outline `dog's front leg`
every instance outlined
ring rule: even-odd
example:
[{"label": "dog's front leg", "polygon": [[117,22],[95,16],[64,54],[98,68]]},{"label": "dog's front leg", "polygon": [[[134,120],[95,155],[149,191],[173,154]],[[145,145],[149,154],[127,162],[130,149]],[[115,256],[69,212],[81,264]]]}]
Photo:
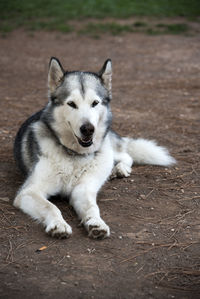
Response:
[{"label": "dog's front leg", "polygon": [[[61,213],[59,209],[47,199],[48,195],[54,194],[57,187],[55,183],[55,179],[47,165],[45,163],[45,168],[42,168],[38,165],[19,191],[13,203],[15,207],[20,209],[27,214],[44,225],[47,233],[55,237],[61,238],[65,238],[70,236],[72,232],[71,228],[66,222],[63,218]],[[45,171],[41,171],[41,169],[45,169]],[[45,176],[45,174],[48,178],[48,181]]]},{"label": "dog's front leg", "polygon": [[14,201],[14,206],[20,209],[34,219],[42,223],[46,227],[45,231],[49,234],[54,237],[63,238],[69,237],[72,232],[71,227],[65,222],[59,209],[55,205],[48,201],[45,197],[41,192],[37,192],[35,187],[33,184],[32,188],[25,189],[20,192],[16,197]]},{"label": "dog's front leg", "polygon": [[88,232],[89,237],[91,237],[97,239],[102,239],[107,237],[110,236],[110,230],[108,226],[101,218],[100,215],[100,211],[98,206],[96,202],[97,191],[95,191],[95,189],[91,181],[90,183],[86,184],[88,185],[82,183],[82,184],[77,185],[72,192],[70,202],[73,207],[75,210],[78,216]]}]

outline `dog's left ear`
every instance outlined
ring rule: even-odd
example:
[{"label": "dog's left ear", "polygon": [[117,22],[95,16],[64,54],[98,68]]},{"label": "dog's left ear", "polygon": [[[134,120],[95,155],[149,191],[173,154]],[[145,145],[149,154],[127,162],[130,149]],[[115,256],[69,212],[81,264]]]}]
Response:
[{"label": "dog's left ear", "polygon": [[99,75],[103,81],[104,84],[109,93],[110,98],[111,97],[112,81],[112,64],[111,59],[107,59],[104,64],[101,70],[100,69]]},{"label": "dog's left ear", "polygon": [[60,62],[57,58],[53,57],[52,57],[49,64],[48,81],[48,85],[49,93],[52,94],[61,83],[64,76],[64,70]]}]

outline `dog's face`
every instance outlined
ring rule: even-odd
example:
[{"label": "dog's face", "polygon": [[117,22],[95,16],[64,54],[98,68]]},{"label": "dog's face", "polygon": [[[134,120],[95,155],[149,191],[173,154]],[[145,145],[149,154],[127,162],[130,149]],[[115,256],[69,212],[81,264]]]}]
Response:
[{"label": "dog's face", "polygon": [[54,127],[56,130],[62,143],[66,146],[80,153],[90,153],[96,151],[100,145],[111,121],[111,113],[109,108],[109,104],[111,97],[111,84],[112,70],[111,61],[107,60],[99,73],[83,72],[79,71],[71,72],[65,72],[57,59],[51,58],[48,79],[48,84],[50,101],[50,105],[55,108],[53,110]]}]

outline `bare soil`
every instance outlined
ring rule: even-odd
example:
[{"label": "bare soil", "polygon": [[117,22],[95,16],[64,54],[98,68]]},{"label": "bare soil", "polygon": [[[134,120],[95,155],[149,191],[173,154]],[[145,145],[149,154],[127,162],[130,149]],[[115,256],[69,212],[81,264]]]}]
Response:
[{"label": "bare soil", "polygon": [[[40,32],[32,34],[19,30],[0,40],[0,103],[1,107],[0,130],[0,213],[0,298],[168,298],[200,298],[200,213],[199,209],[200,197],[200,99],[200,36],[149,36],[142,34],[128,34],[121,36],[105,36],[98,40],[73,34],[48,33]],[[23,180],[14,162],[12,151],[14,137],[21,123],[30,115],[44,106],[47,100],[46,92],[48,63],[51,56],[59,57],[66,69],[70,70],[79,69],[96,71],[101,67],[105,59],[112,58],[114,71],[112,108],[114,117],[112,126],[119,134],[154,139],[168,148],[177,161],[177,165],[171,168],[148,166],[134,166],[131,177],[126,179],[115,179],[106,183],[99,194],[99,204],[102,216],[111,228],[111,237],[105,240],[97,241],[88,238],[85,230],[81,227],[73,210],[63,199],[53,199],[73,229],[72,238],[65,240],[56,240],[45,234],[43,228],[27,216],[12,206],[12,201]],[[36,251],[43,246],[48,247],[40,252]]]}]

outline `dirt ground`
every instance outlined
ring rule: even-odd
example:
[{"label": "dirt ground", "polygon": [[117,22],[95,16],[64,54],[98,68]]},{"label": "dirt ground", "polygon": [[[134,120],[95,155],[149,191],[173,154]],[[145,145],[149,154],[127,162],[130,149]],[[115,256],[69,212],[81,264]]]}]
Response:
[{"label": "dirt ground", "polygon": [[[7,298],[141,298],[200,298],[200,213],[199,209],[200,199],[200,98],[200,36],[149,36],[142,34],[128,34],[121,36],[105,36],[96,40],[88,37],[68,34],[38,32],[33,34],[20,30],[0,39],[0,105],[1,109],[0,128],[0,213],[0,298]],[[14,137],[21,123],[30,115],[44,106],[47,100],[47,77],[48,63],[51,56],[59,57],[66,69],[70,70],[79,69],[97,71],[108,57],[113,59],[113,127],[119,134],[154,139],[166,147],[177,160],[177,164],[171,168],[148,166],[133,166],[132,175],[126,179],[115,179],[106,183],[99,194],[99,204],[103,218],[111,228],[111,237],[105,240],[97,241],[88,238],[71,207],[65,201],[58,198],[52,201],[61,209],[64,217],[73,228],[73,234],[69,240],[56,240],[46,235],[42,227],[12,206],[12,201],[23,180],[14,162],[12,151]],[[48,246],[44,251],[36,252],[41,246]]]}]

